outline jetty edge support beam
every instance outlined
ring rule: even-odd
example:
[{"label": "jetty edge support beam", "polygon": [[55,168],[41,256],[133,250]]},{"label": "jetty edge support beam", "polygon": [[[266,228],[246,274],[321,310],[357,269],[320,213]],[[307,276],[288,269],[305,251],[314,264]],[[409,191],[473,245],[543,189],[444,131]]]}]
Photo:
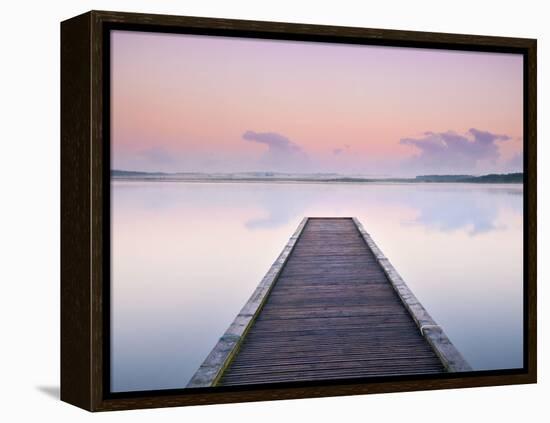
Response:
[{"label": "jetty edge support beam", "polygon": [[247,302],[223,335],[187,384],[187,388],[211,387],[216,385],[238,350],[248,330],[260,312],[270,292],[296,244],[309,218],[304,217],[278,257],[263,278]]},{"label": "jetty edge support beam", "polygon": [[400,299],[420,330],[421,334],[427,341],[441,361],[447,372],[461,372],[472,371],[471,367],[452,343],[443,330],[433,319],[418,300],[385,255],[382,252],[357,218],[353,216],[353,220],[362,237],[375,256],[377,260]]}]

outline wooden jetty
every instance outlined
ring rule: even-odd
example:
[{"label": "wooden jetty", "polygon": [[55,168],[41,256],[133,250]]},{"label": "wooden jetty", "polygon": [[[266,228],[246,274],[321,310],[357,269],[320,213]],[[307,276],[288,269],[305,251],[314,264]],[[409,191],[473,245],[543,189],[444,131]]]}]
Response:
[{"label": "wooden jetty", "polygon": [[244,307],[189,382],[188,387],[200,387],[340,379],[363,377],[430,374],[446,372],[469,371],[470,367],[439,326],[432,319],[356,218],[305,218]]}]

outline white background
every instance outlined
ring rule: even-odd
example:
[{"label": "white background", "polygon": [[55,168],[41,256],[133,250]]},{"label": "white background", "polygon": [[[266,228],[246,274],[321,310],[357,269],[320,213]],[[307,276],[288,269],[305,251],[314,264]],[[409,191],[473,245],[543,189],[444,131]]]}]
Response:
[{"label": "white background", "polygon": [[[0,71],[1,127],[0,181],[2,185],[0,216],[1,263],[0,267],[2,288],[1,302],[0,419],[5,422],[31,420],[79,421],[93,419],[97,421],[147,421],[158,418],[168,421],[278,421],[355,421],[360,420],[389,421],[406,420],[431,422],[498,421],[540,421],[549,417],[548,366],[544,354],[547,350],[547,338],[542,337],[541,327],[549,327],[545,281],[548,275],[548,265],[543,259],[548,251],[548,223],[543,217],[549,214],[548,198],[542,195],[542,187],[548,186],[548,153],[545,126],[548,116],[550,14],[543,1],[420,1],[321,1],[309,2],[294,0],[260,1],[219,0],[153,1],[77,1],[57,2],[13,0],[2,4]],[[539,262],[539,384],[535,385],[423,392],[150,410],[91,414],[57,400],[59,382],[59,22],[90,9],[113,10],[385,28],[538,38],[538,82]]]}]

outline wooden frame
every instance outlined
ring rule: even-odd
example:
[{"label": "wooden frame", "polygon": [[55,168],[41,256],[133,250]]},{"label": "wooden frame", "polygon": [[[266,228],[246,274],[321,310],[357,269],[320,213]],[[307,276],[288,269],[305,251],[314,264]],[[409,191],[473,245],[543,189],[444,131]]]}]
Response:
[{"label": "wooden frame", "polygon": [[[61,26],[61,400],[91,411],[112,410],[344,395],[531,383],[535,383],[537,371],[536,306],[536,40],[527,39],[325,26],[142,14],[92,11],[63,22]],[[524,56],[524,246],[524,367],[519,371],[498,371],[476,372],[440,377],[383,378],[365,381],[293,384],[252,388],[243,386],[232,389],[207,388],[119,395],[108,393],[106,359],[109,351],[105,336],[109,323],[108,297],[105,288],[106,257],[109,253],[110,240],[105,236],[109,209],[108,187],[105,182],[109,176],[109,150],[105,135],[109,133],[109,112],[105,94],[109,92],[109,82],[104,76],[109,46],[105,36],[110,29],[119,27],[138,30],[145,28],[149,31],[174,32],[329,42],[456,49],[475,51],[496,51],[520,53]]]}]

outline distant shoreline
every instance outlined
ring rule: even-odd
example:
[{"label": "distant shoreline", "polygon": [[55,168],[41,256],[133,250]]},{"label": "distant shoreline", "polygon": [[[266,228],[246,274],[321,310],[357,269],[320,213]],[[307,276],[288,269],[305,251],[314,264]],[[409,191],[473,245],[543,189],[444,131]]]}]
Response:
[{"label": "distant shoreline", "polygon": [[523,186],[523,184],[518,182],[428,182],[412,181],[408,182],[388,181],[383,180],[366,182],[358,181],[349,182],[335,181],[322,181],[306,180],[302,181],[294,180],[201,180],[165,179],[116,178],[112,178],[111,181],[116,183],[120,182],[135,183],[150,183],[154,184],[159,183],[196,184],[265,184],[288,185],[298,184],[307,185],[391,185],[431,185],[435,186],[440,185],[462,185],[493,186],[503,185],[508,186]]},{"label": "distant shoreline", "polygon": [[111,174],[111,179],[117,181],[179,182],[214,183],[321,183],[342,183],[346,184],[367,183],[386,184],[407,183],[413,184],[424,183],[432,184],[451,183],[499,184],[523,184],[523,173],[501,174],[492,174],[479,176],[467,175],[424,175],[413,178],[372,178],[323,174],[302,175],[282,174],[271,174],[267,175],[261,174],[217,174],[179,173],[175,174],[138,172],[113,170]]}]

